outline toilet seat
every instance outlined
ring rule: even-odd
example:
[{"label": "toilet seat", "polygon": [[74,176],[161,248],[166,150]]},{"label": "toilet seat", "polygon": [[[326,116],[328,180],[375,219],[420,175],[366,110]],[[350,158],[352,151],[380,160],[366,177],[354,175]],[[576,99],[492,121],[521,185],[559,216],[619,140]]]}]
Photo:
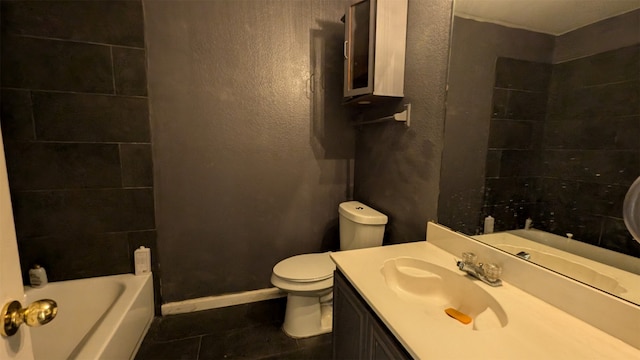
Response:
[{"label": "toilet seat", "polygon": [[300,283],[317,282],[331,278],[335,269],[335,265],[330,257],[330,252],[320,253],[298,255],[283,260],[276,264],[273,269],[273,274],[277,276],[278,278],[292,282],[302,282]]}]

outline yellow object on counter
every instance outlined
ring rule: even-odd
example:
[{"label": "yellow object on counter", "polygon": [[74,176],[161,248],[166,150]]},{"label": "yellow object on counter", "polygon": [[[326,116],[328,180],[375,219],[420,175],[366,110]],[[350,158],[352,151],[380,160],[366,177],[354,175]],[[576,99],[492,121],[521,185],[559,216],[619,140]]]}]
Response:
[{"label": "yellow object on counter", "polygon": [[447,308],[446,310],[445,308],[445,313],[451,317],[459,321],[464,324],[468,324],[472,322],[472,318],[469,316],[453,308]]}]

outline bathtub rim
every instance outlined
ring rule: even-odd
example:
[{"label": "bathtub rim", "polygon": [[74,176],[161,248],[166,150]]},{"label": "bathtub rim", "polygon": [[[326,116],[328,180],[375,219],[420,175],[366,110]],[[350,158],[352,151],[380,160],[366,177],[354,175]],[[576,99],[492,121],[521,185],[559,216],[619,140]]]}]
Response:
[{"label": "bathtub rim", "polygon": [[[148,309],[145,309],[149,316],[145,316],[145,322],[143,330],[136,341],[130,355],[130,359],[134,358],[143,340],[149,329],[154,316],[154,304],[153,281],[152,274],[136,275],[128,273],[89,278],[77,279],[55,282],[51,282],[46,286],[54,286],[61,283],[97,281],[104,282],[117,282],[124,285],[125,288],[116,301],[106,312],[99,321],[100,325],[98,326],[90,337],[78,351],[73,350],[71,359],[100,359],[108,347],[122,324],[137,300],[143,296],[148,298],[142,301],[148,301]],[[46,290],[46,287],[40,288],[32,288],[25,285],[25,301],[32,301],[29,295],[35,291]],[[147,294],[142,294],[144,290]]]}]

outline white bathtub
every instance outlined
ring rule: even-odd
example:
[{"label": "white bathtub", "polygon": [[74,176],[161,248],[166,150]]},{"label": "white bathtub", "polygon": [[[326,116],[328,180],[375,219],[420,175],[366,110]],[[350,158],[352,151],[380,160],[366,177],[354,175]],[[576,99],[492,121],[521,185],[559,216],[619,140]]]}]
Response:
[{"label": "white bathtub", "polygon": [[[627,268],[637,271],[640,261],[635,258],[574,240],[538,230],[512,230],[510,231],[472,236],[482,242],[515,255],[521,251],[528,252],[531,256],[530,261],[625,299],[636,304],[640,304],[640,274],[628,271],[623,265],[631,264]],[[620,268],[605,263],[617,264],[611,259],[621,259],[627,257],[633,261],[620,261]],[[603,259],[607,262],[596,261]]]},{"label": "white bathtub", "polygon": [[25,287],[27,303],[44,298],[51,298],[58,303],[58,316],[50,323],[44,326],[31,329],[33,347],[36,360],[52,360],[75,359],[83,360],[104,359],[124,360],[133,359],[149,327],[154,315],[152,276],[148,275],[137,276],[130,274],[117,275],[59,282],[53,282],[40,289]]}]

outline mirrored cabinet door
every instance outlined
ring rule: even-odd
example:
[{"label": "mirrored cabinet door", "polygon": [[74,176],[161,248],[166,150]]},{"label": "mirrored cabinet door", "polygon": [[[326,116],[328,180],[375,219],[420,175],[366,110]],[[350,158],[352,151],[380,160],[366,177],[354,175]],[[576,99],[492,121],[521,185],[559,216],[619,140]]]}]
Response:
[{"label": "mirrored cabinet door", "polygon": [[408,4],[407,0],[364,0],[352,3],[346,10],[345,19],[344,68],[344,96],[347,102],[354,100],[359,101],[365,99],[367,104],[371,100],[391,97],[395,98],[404,96],[404,72],[406,45],[406,37]]},{"label": "mirrored cabinet door", "polygon": [[348,10],[346,18],[345,31],[345,83],[344,93],[346,97],[364,94],[371,93],[373,89],[373,72],[369,70],[373,68],[373,39],[375,31],[374,25],[375,23],[375,12],[370,0],[365,0],[351,5]]}]

